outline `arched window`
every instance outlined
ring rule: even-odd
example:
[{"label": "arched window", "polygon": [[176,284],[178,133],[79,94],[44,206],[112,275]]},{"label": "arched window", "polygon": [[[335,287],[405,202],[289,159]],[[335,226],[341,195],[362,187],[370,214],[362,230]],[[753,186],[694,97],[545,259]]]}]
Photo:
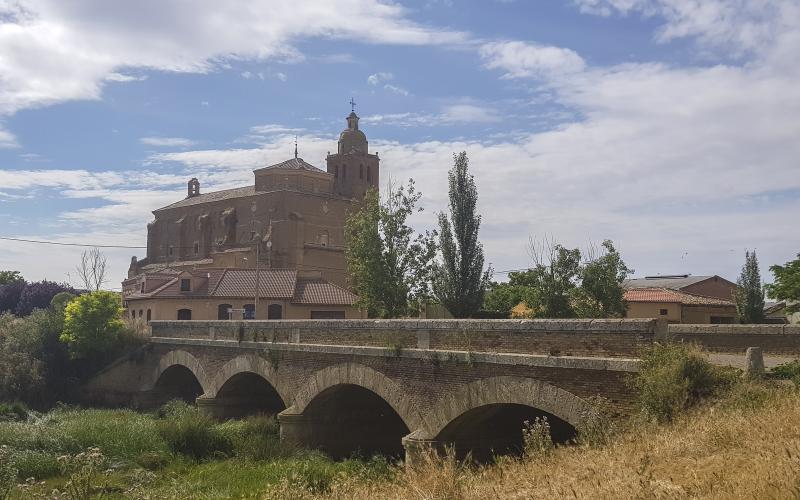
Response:
[{"label": "arched window", "polygon": [[359,179],[363,179],[364,177],[364,168],[363,164],[359,166]]},{"label": "arched window", "polygon": [[232,305],[228,304],[220,304],[218,307],[218,320],[227,320],[231,319],[231,313]]},{"label": "arched window", "polygon": [[252,320],[256,319],[255,316],[255,308],[254,304],[245,304],[244,307],[244,314],[243,319],[248,320]]},{"label": "arched window", "polygon": [[191,320],[192,312],[190,309],[179,309],[177,312],[177,319],[180,320]]},{"label": "arched window", "polygon": [[152,309],[147,309],[146,316],[146,320],[148,323],[150,322],[152,317],[151,310]]},{"label": "arched window", "polygon": [[141,308],[139,311],[139,318],[142,318],[143,316],[143,311]]},{"label": "arched window", "polygon": [[282,306],[279,304],[270,304],[268,308],[268,320],[278,320],[282,319]]}]

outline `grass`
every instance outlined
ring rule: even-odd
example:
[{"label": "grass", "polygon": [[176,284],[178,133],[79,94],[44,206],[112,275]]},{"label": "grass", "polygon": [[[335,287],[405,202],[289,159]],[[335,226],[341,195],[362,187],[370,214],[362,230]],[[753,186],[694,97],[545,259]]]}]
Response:
[{"label": "grass", "polygon": [[522,460],[502,459],[492,466],[471,468],[452,459],[431,457],[417,470],[402,471],[391,481],[360,482],[351,478],[343,479],[322,496],[283,482],[271,486],[265,498],[288,498],[305,499],[320,498],[364,500],[395,498],[407,500],[448,500],[568,498],[608,500],[633,498],[650,499],[716,499],[749,498],[771,499],[800,498],[800,396],[794,388],[771,382],[743,382],[714,401],[708,401],[664,424],[642,421],[616,437],[611,444],[599,447],[582,446],[557,448],[546,455],[535,455]]}]

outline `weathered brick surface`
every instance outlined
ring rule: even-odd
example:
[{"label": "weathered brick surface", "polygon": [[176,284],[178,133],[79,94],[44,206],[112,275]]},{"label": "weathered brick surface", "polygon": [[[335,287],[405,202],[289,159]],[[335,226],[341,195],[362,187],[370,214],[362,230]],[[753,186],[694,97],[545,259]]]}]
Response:
[{"label": "weathered brick surface", "polygon": [[155,321],[151,324],[154,337],[171,338],[206,338],[329,345],[339,345],[408,348],[418,347],[442,350],[519,353],[576,356],[633,357],[642,347],[650,344],[663,327],[658,321],[646,320],[414,320],[260,321],[237,322],[225,321]]},{"label": "weathered brick surface", "polygon": [[773,354],[800,354],[800,326],[794,325],[670,325],[668,330],[670,339],[690,343],[695,343],[712,352],[735,353],[744,353],[748,347],[761,347],[764,353]]}]

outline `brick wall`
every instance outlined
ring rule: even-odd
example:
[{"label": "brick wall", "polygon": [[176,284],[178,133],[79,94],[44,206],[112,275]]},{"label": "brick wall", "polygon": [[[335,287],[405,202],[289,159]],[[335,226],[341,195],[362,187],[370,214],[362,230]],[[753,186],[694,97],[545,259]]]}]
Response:
[{"label": "brick wall", "polygon": [[698,325],[678,324],[668,326],[669,338],[673,340],[698,344],[708,351],[730,353],[744,353],[747,347],[761,347],[766,354],[800,354],[800,325]]}]

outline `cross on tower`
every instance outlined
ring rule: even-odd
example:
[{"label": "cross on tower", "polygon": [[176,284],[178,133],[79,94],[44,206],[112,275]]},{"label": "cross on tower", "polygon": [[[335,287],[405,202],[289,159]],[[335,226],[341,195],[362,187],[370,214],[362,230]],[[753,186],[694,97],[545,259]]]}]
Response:
[{"label": "cross on tower", "polygon": [[354,109],[356,105],[356,103],[352,97],[351,98],[349,103],[351,104],[351,111],[354,112]]}]

